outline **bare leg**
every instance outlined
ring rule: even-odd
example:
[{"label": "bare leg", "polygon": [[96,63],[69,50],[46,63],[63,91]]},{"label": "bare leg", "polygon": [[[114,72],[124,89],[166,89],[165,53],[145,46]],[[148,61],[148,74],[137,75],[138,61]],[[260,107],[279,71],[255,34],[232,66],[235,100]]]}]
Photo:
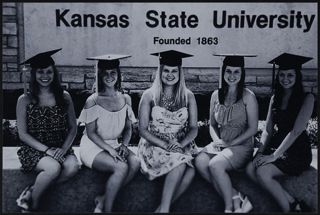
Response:
[{"label": "bare leg", "polygon": [[172,203],[174,202],[184,193],[191,183],[194,177],[195,173],[195,172],[194,168],[187,166],[183,176],[175,191],[172,199]]},{"label": "bare leg", "polygon": [[32,195],[32,208],[33,210],[37,210],[39,206],[39,201],[42,195],[45,191],[58,177],[61,171],[61,166],[57,161],[52,158],[48,156],[44,156],[38,163],[36,167],[36,171],[40,172],[37,176],[34,184],[33,187],[31,197]]},{"label": "bare leg", "polygon": [[73,177],[78,172],[79,168],[79,164],[77,159],[75,155],[68,155],[62,165],[62,169],[60,174],[56,182],[57,183],[62,183]]},{"label": "bare leg", "polygon": [[283,175],[285,174],[274,165],[270,163],[265,165],[258,167],[257,172],[258,179],[260,183],[266,190],[270,192],[272,196],[276,199],[277,202],[280,206],[283,212],[289,212],[290,210],[289,202],[286,193],[278,181],[274,179],[274,177]]},{"label": "bare leg", "polygon": [[[247,166],[246,168],[246,172],[250,179],[251,178],[255,183],[259,184],[260,183],[258,179],[257,172],[252,162],[250,162]],[[283,190],[287,198],[290,203],[294,202],[294,198],[285,190]]]},{"label": "bare leg", "polygon": [[140,168],[140,162],[138,158],[136,156],[131,150],[130,153],[130,154],[127,159],[128,160],[128,164],[129,168],[128,173],[125,179],[124,184],[125,185],[131,181],[136,174]]},{"label": "bare leg", "polygon": [[95,158],[93,162],[92,167],[97,170],[105,172],[111,172],[111,174],[105,186],[105,191],[104,206],[103,211],[106,212],[111,212],[112,210],[113,203],[117,194],[121,187],[128,172],[128,167],[127,163],[119,161],[115,162],[114,158],[113,158],[107,153],[103,151],[98,154]]},{"label": "bare leg", "polygon": [[232,211],[233,209],[233,200],[232,202],[233,189],[231,181],[227,171],[232,169],[232,167],[227,159],[221,155],[217,155],[209,161],[209,168],[212,176],[220,189],[223,198],[225,203],[225,210]]},{"label": "bare leg", "polygon": [[209,154],[204,152],[201,152],[195,159],[195,165],[198,171],[203,178],[208,182],[212,184],[217,192],[218,192],[221,197],[222,195],[222,194],[219,187],[215,181],[214,178],[211,177],[211,174],[209,168],[209,164],[210,160],[216,155]]},{"label": "bare leg", "polygon": [[175,190],[178,184],[182,177],[186,167],[186,164],[182,164],[171,170],[167,175],[164,184],[164,186],[161,201],[160,208],[159,212],[164,213],[168,213],[170,209],[171,201]]}]

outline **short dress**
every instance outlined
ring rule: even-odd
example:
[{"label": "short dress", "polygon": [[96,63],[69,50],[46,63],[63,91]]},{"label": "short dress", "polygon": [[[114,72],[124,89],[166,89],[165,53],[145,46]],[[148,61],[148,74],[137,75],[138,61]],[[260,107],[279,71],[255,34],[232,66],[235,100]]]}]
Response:
[{"label": "short dress", "polygon": [[[235,103],[230,106],[226,106],[219,103],[218,98],[213,104],[213,111],[214,117],[218,125],[220,132],[220,138],[227,143],[230,142],[239,136],[244,133],[248,126],[246,106],[241,98]],[[219,152],[216,151],[214,146],[215,142],[214,141],[207,145],[202,151],[212,154],[220,154],[226,158],[234,169],[239,169],[244,168],[246,164],[250,161],[253,155],[253,136],[244,141],[240,144],[232,146],[231,145],[224,148]]]},{"label": "short dress", "polygon": [[[62,147],[66,138],[68,134],[68,120],[67,113],[63,111],[62,107],[58,105],[50,106],[41,106],[32,103],[27,106],[26,113],[27,132],[33,137],[43,144],[49,147]],[[20,161],[22,165],[22,170],[27,172],[34,170],[37,164],[43,157],[48,156],[46,153],[37,150],[24,143],[23,143],[17,152]],[[71,148],[67,151],[66,155],[75,154]]]},{"label": "short dress", "polygon": [[[117,139],[121,136],[125,126],[127,115],[132,122],[137,122],[132,109],[131,106],[126,103],[119,111],[109,111],[104,108],[97,103],[94,98],[95,104],[91,107],[86,109],[84,108],[80,114],[79,121],[87,124],[96,120],[97,134],[104,140],[106,144],[110,145],[114,149],[118,148],[120,145]],[[101,152],[105,150],[90,140],[87,135],[86,128],[81,139],[80,146],[80,158],[83,164],[91,169],[95,157]]]},{"label": "short dress", "polygon": [[[305,170],[309,168],[312,160],[312,156],[311,145],[308,138],[306,131],[304,130],[297,138],[291,146],[275,161],[272,163],[276,166],[283,172],[289,175],[298,175]],[[289,132],[291,131],[294,125],[296,118],[291,116],[288,110],[278,110],[274,115],[273,119],[276,129],[275,128],[269,143],[264,150],[263,154],[270,154],[274,152],[280,145]]]},{"label": "short dress", "polygon": [[[158,177],[166,174],[179,165],[185,163],[191,167],[193,167],[192,161],[193,159],[193,155],[197,153],[197,148],[194,142],[192,142],[185,147],[183,153],[171,152],[165,150],[150,143],[143,138],[141,138],[138,146],[138,150],[137,155],[141,162],[141,170],[143,174],[145,174],[148,179],[152,180]],[[172,140],[181,141],[185,136],[187,132],[188,124],[188,111],[187,107],[183,107],[175,111],[170,111],[163,107],[154,105],[152,108],[151,113],[151,119],[149,123],[148,130],[154,135],[163,140]]]}]

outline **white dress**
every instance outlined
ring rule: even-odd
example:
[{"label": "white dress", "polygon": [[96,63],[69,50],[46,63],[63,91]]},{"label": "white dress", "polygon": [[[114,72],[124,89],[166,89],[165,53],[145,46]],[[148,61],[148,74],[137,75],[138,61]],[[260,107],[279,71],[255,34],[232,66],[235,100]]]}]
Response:
[{"label": "white dress", "polygon": [[[107,144],[114,148],[116,148],[120,146],[118,139],[121,135],[124,129],[127,115],[133,123],[137,121],[130,105],[126,104],[118,111],[109,111],[104,108],[97,103],[91,107],[86,109],[84,108],[81,113],[79,119],[80,122],[88,123],[92,122],[96,120],[97,133],[105,142]],[[86,130],[85,130],[80,143],[80,158],[83,164],[91,169],[95,157],[104,150],[88,138]]]}]

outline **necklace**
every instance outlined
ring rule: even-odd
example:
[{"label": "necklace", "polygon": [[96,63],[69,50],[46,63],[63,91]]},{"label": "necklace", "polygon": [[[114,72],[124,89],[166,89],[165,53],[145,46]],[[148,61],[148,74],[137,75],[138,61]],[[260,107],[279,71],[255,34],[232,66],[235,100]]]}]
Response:
[{"label": "necklace", "polygon": [[167,96],[164,94],[162,94],[161,99],[160,98],[162,104],[166,109],[170,110],[172,109],[174,104],[175,104],[175,100],[174,96]]}]

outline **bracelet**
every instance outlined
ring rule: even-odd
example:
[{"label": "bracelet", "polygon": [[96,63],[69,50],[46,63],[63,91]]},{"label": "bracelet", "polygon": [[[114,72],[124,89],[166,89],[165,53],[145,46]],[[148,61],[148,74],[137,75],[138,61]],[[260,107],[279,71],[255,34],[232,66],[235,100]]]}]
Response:
[{"label": "bracelet", "polygon": [[51,148],[49,146],[44,152],[46,155],[47,151]]}]

